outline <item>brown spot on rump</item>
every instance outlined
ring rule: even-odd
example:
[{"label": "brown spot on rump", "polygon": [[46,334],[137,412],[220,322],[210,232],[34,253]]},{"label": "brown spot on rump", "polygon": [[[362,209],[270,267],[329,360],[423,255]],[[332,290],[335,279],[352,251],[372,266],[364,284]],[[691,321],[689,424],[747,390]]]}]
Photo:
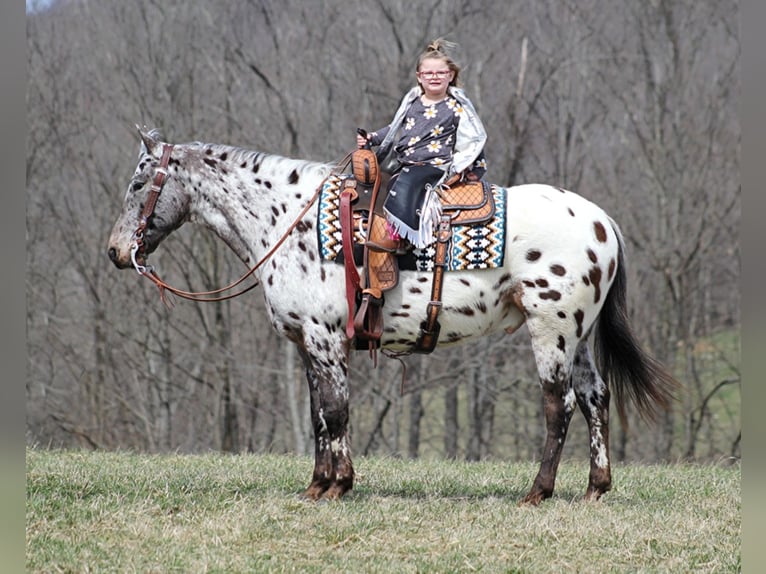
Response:
[{"label": "brown spot on rump", "polygon": [[600,283],[602,275],[601,267],[595,266],[590,269],[589,273],[589,277],[591,282],[594,287],[595,291],[594,296],[594,303],[598,303],[600,299],[601,293],[601,288]]},{"label": "brown spot on rump", "polygon": [[590,281],[588,277],[586,276],[582,276],[583,283],[587,286],[591,285],[590,284]]},{"label": "brown spot on rump", "polygon": [[294,169],[290,174],[288,178],[288,183],[293,185],[299,182],[299,175],[297,171],[297,170]]},{"label": "brown spot on rump", "polygon": [[608,268],[608,280],[612,280],[616,266],[617,265],[613,257],[610,261]]},{"label": "brown spot on rump", "polygon": [[535,287],[535,283],[533,281],[527,280],[523,280],[522,283],[526,286],[531,288]]},{"label": "brown spot on rump", "polygon": [[550,270],[554,275],[560,276],[564,276],[566,273],[566,268],[559,264],[553,264],[555,265],[551,265]]},{"label": "brown spot on rump", "polygon": [[536,261],[541,258],[542,253],[538,250],[534,249],[527,251],[526,257],[527,261],[532,262]]},{"label": "brown spot on rump", "polygon": [[596,253],[591,249],[589,248],[587,251],[587,255],[589,259],[592,263],[596,263],[598,260]]},{"label": "brown spot on rump", "polygon": [[559,335],[558,338],[557,347],[560,351],[565,352],[566,346],[565,339],[563,335]]},{"label": "brown spot on rump", "polygon": [[597,221],[594,224],[594,229],[596,237],[599,242],[604,243],[607,241],[607,237],[606,230],[604,226],[601,222]]},{"label": "brown spot on rump", "polygon": [[583,329],[583,325],[584,313],[582,309],[578,309],[574,314],[574,318],[576,323],[576,335],[578,338],[582,336]]},{"label": "brown spot on rump", "polygon": [[546,300],[550,299],[554,301],[558,301],[561,297],[561,292],[554,290],[548,290],[550,291],[543,292],[539,294],[540,299]]},{"label": "brown spot on rump", "polygon": [[546,279],[542,278],[538,278],[535,282],[536,285],[540,287],[548,287],[549,283]]}]

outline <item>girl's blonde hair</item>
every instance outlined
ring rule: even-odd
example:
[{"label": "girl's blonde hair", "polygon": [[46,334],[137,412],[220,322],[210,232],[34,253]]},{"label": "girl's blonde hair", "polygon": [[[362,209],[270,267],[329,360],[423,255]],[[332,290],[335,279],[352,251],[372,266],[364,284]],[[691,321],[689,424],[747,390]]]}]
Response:
[{"label": "girl's blonde hair", "polygon": [[456,43],[447,40],[443,38],[437,38],[431,42],[418,58],[416,71],[420,71],[421,63],[426,59],[440,59],[444,61],[450,70],[454,73],[449,86],[459,87],[461,83],[459,80],[459,75],[461,68],[451,56],[449,52],[453,50],[457,47]]}]

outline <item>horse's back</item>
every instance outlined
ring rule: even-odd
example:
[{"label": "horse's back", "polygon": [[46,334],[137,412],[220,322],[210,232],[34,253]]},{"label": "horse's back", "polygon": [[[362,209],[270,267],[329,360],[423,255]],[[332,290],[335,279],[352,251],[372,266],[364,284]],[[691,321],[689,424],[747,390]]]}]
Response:
[{"label": "horse's back", "polygon": [[[550,265],[574,265],[586,272],[598,258],[604,258],[609,265],[609,260],[617,257],[618,239],[608,215],[596,204],[576,193],[548,185],[536,184],[524,184],[507,188],[506,215],[507,252],[510,268],[518,271],[531,263],[538,267],[540,261],[550,261]],[[561,273],[561,268],[556,266],[555,271]]]}]

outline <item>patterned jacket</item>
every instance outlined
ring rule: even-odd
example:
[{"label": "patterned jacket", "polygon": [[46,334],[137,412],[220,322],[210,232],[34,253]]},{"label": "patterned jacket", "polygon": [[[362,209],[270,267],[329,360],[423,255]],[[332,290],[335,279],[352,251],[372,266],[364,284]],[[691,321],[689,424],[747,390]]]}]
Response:
[{"label": "patterned jacket", "polygon": [[[462,105],[464,112],[459,121],[452,161],[448,166],[444,179],[449,179],[452,175],[462,172],[473,165],[482,152],[487,138],[485,129],[473,105],[462,89],[454,87],[448,87],[448,94],[453,97]],[[387,128],[387,132],[379,147],[377,155],[381,159],[385,158],[390,152],[400,127],[411,104],[422,95],[422,89],[417,85],[404,96],[392,121]]]}]

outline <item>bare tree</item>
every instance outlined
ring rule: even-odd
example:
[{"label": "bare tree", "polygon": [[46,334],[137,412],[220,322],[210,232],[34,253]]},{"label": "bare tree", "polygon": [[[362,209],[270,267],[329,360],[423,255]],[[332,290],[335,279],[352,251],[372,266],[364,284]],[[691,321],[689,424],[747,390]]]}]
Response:
[{"label": "bare tree", "polygon": [[[352,149],[356,127],[377,128],[389,122],[403,92],[413,85],[416,56],[429,40],[442,35],[458,42],[463,81],[488,130],[489,181],[506,185],[537,181],[569,187],[604,206],[620,225],[628,242],[631,308],[640,338],[688,384],[680,404],[659,432],[630,417],[632,434],[615,433],[615,453],[624,459],[715,458],[737,451],[740,437],[738,332],[739,324],[739,127],[737,111],[739,79],[738,3],[733,0],[659,0],[618,9],[607,1],[436,0],[420,3],[373,0],[332,0],[317,8],[299,1],[233,0],[224,9],[200,2],[138,0],[134,3],[96,3],[72,0],[27,17],[28,57],[27,219],[28,433],[31,441],[96,448],[126,447],[147,450],[305,451],[311,431],[306,418],[308,395],[291,344],[272,333],[259,292],[227,303],[161,305],[153,286],[111,269],[102,249],[138,152],[135,122],[161,128],[169,141],[206,140],[310,159],[333,161]],[[363,352],[352,359],[352,422],[357,450],[398,456],[430,454],[466,458],[536,456],[542,416],[535,364],[522,330],[513,336],[408,360],[406,394],[401,396],[401,364],[383,361],[375,370]],[[243,273],[242,264],[204,231],[183,228],[152,259],[166,280],[193,289],[217,288]]]}]

